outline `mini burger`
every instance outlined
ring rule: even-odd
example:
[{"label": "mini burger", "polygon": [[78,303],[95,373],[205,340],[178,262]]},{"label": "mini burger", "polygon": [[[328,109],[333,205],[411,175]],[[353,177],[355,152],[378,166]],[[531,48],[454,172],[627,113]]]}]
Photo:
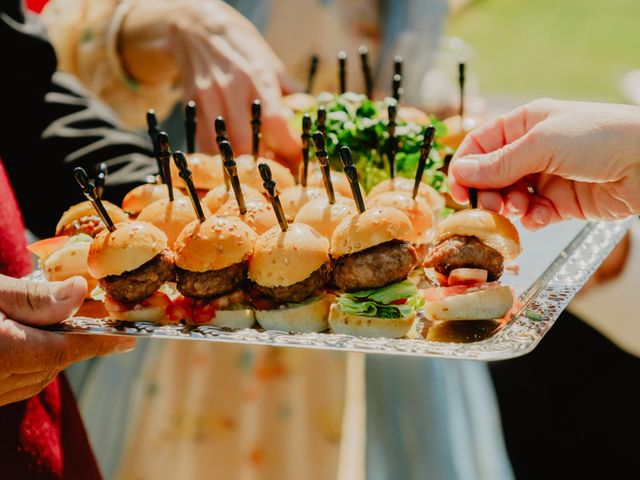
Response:
[{"label": "mini burger", "polygon": [[280,193],[280,200],[288,221],[293,221],[300,209],[306,204],[312,200],[325,197],[324,188],[311,187],[309,186],[296,185],[283,189]]},{"label": "mini burger", "polygon": [[252,155],[245,154],[235,157],[237,168],[238,176],[242,185],[251,187],[264,193],[264,189],[258,167],[262,163],[266,163],[271,169],[274,181],[277,183],[280,189],[284,189],[295,185],[295,178],[288,168],[274,160],[261,157],[256,161]]},{"label": "mini burger", "polygon": [[446,218],[438,225],[432,247],[425,261],[425,267],[433,268],[444,287],[423,290],[425,302],[424,313],[432,320],[481,320],[502,319],[513,307],[513,294],[511,288],[497,283],[503,272],[504,260],[512,260],[518,256],[521,250],[518,232],[513,224],[505,217],[493,211],[478,209],[468,209],[456,213]]},{"label": "mini burger", "polygon": [[[353,198],[351,187],[349,182],[343,173],[331,169],[330,174],[332,183],[336,193],[347,198]],[[310,174],[308,182],[308,186],[322,188],[324,182],[322,173],[319,168]],[[364,192],[363,188],[360,184],[360,191]]]},{"label": "mini burger", "polygon": [[[396,178],[383,180],[371,189],[367,198],[371,199],[383,193],[391,191],[412,192],[414,188],[415,181],[411,179],[400,177],[394,177]],[[417,196],[423,198],[437,217],[439,217],[440,213],[445,206],[445,197],[425,182],[420,183]]]},{"label": "mini burger", "polygon": [[92,277],[98,280],[99,285],[106,293],[104,300],[107,312],[114,319],[128,321],[144,321],[162,323],[167,321],[167,309],[171,303],[168,296],[158,291],[165,283],[173,279],[174,274],[173,263],[173,255],[169,248],[166,235],[152,224],[140,221],[117,224],[114,231],[104,230],[91,242],[88,257],[88,269]]},{"label": "mini burger", "polygon": [[340,294],[331,308],[329,322],[333,332],[371,337],[386,337],[397,338],[415,335],[416,310],[419,306],[418,291],[414,284],[406,280],[416,265],[418,261],[414,247],[408,240],[412,230],[411,220],[401,211],[391,207],[375,207],[343,220],[334,232],[332,240],[333,272],[333,281],[336,286],[347,293]]},{"label": "mini burger", "polygon": [[[210,190],[224,183],[224,176],[222,162],[219,155],[213,156],[201,153],[186,154],[188,168],[191,172],[194,185],[197,190],[200,199]],[[179,175],[179,171],[173,163],[171,165],[171,175],[174,185],[183,185],[183,182]]]},{"label": "mini burger", "polygon": [[[55,236],[73,236],[83,232],[93,238],[106,227],[89,201],[84,201],[73,206],[63,213],[56,227]],[[129,219],[128,215],[119,207],[107,201],[102,201],[107,212],[115,223],[127,222]]]},{"label": "mini burger", "polygon": [[253,298],[256,309],[256,319],[265,330],[279,330],[298,333],[324,331],[328,328],[327,319],[330,305],[334,297],[325,292],[330,274],[329,241],[313,228],[301,223],[292,223],[283,231],[280,226],[276,226],[266,232],[257,239],[254,249],[254,253],[249,263],[249,274],[254,286]]},{"label": "mini burger", "polygon": [[[145,207],[158,200],[169,199],[168,195],[167,186],[163,184],[144,184],[136,187],[127,193],[124,198],[122,204],[123,210],[134,216],[138,215]],[[179,190],[174,188],[173,193],[175,198],[183,197],[185,195]]]},{"label": "mini burger", "polygon": [[424,259],[428,246],[432,240],[434,235],[435,216],[432,210],[425,200],[418,196],[413,199],[411,193],[400,191],[388,191],[369,199],[369,204],[371,208],[387,206],[395,208],[405,213],[410,220],[412,225],[412,229],[406,239],[413,244],[419,260]]},{"label": "mini burger", "polygon": [[[141,221],[150,223],[158,228],[166,235],[169,246],[172,246],[180,233],[187,225],[197,218],[190,200],[187,196],[182,196],[171,201],[168,198],[156,201],[144,208],[140,213],[137,219]],[[210,214],[207,208],[203,206],[204,214],[208,216]]]},{"label": "mini burger", "polygon": [[295,223],[302,223],[312,227],[328,239],[331,239],[334,231],[341,222],[345,218],[355,215],[357,211],[353,201],[343,197],[337,197],[335,203],[331,204],[326,196],[321,198],[317,198],[305,204],[298,212],[295,218]]},{"label": "mini burger", "polygon": [[[234,201],[235,198],[233,190],[225,185],[220,185],[207,193],[202,200],[202,203],[208,208],[211,213],[216,213],[223,205],[229,201]],[[267,203],[267,201],[262,193],[255,189],[245,185],[243,188],[243,195],[248,200],[260,203]]]},{"label": "mini burger", "polygon": [[254,312],[243,290],[247,278],[248,262],[251,257],[257,234],[239,218],[215,216],[208,217],[202,224],[196,220],[188,225],[179,236],[174,245],[177,289],[183,295],[175,301],[169,316],[173,321],[185,320],[192,325],[211,325],[230,328],[250,328],[255,322]]}]

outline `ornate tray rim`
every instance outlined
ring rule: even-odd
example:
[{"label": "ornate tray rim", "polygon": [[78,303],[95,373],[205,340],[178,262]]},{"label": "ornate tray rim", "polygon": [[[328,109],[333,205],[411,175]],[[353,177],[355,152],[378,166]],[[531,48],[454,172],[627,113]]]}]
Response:
[{"label": "ornate tray rim", "polygon": [[[69,334],[124,335],[141,337],[250,344],[257,345],[321,349],[352,352],[489,361],[503,360],[523,355],[532,351],[553,325],[560,314],[629,228],[632,218],[617,221],[587,223],[537,280],[519,298],[522,305],[517,314],[497,332],[487,339],[471,343],[449,343],[418,339],[375,339],[328,333],[293,334],[276,331],[263,331],[258,329],[228,330],[209,326],[159,325],[143,322],[129,323],[110,320],[75,317],[46,330]],[[42,280],[42,273],[38,270],[31,275],[32,279]]]}]

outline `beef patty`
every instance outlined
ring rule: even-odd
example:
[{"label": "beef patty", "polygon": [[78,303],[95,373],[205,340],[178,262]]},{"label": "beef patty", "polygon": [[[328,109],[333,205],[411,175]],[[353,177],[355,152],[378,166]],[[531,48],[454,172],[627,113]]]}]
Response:
[{"label": "beef patty", "polygon": [[194,272],[176,267],[177,285],[178,290],[185,296],[196,298],[208,298],[220,296],[231,292],[238,289],[246,278],[248,266],[246,262],[240,262],[222,269],[203,272]]},{"label": "beef patty", "polygon": [[318,290],[324,287],[328,282],[331,270],[329,262],[327,262],[305,279],[290,286],[272,287],[266,287],[254,284],[259,293],[279,303],[296,303],[304,301],[311,296]]},{"label": "beef patty", "polygon": [[438,272],[446,276],[448,276],[452,270],[459,268],[475,268],[488,270],[488,281],[496,281],[502,276],[504,258],[499,252],[485,244],[476,237],[468,236],[452,236],[434,247],[428,254],[425,262],[425,266],[433,267]]},{"label": "beef patty", "polygon": [[155,293],[162,284],[171,280],[174,274],[173,265],[173,257],[170,251],[164,251],[134,270],[125,272],[120,275],[113,275],[102,278],[99,281],[100,286],[115,300],[126,304],[135,304]]},{"label": "beef patty", "polygon": [[406,279],[417,263],[417,256],[414,248],[409,242],[398,240],[393,240],[358,252],[340,257],[335,260],[333,274],[333,282],[337,287],[349,291],[353,291],[377,288]]}]

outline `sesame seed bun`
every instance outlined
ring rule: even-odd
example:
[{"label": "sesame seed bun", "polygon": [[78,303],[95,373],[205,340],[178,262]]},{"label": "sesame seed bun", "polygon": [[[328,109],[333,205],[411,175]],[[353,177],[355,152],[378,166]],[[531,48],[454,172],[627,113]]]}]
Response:
[{"label": "sesame seed bun", "polygon": [[520,254],[521,248],[518,231],[510,220],[496,212],[482,209],[467,209],[455,213],[442,220],[437,227],[433,244],[437,244],[453,236],[471,236],[476,237],[484,243],[499,252],[507,260],[512,260]]},{"label": "sesame seed bun", "polygon": [[299,304],[282,306],[282,307],[270,310],[256,310],[255,313],[256,318],[261,327],[266,330],[275,330],[293,333],[304,333],[321,332],[328,329],[328,316],[330,307],[335,297],[329,294],[325,294],[318,298],[314,297],[308,301]]},{"label": "sesame seed bun", "polygon": [[[189,197],[184,196],[177,198],[172,202],[168,199],[158,200],[149,205],[142,210],[137,218],[138,220],[151,223],[164,232],[168,240],[169,246],[172,246],[180,233],[188,224],[197,219],[197,216]],[[203,210],[206,217],[210,214],[209,210],[203,205]]]},{"label": "sesame seed bun", "polygon": [[314,199],[326,197],[324,189],[313,187],[303,187],[300,185],[295,185],[290,187],[280,190],[279,196],[285,215],[289,221],[293,221],[296,215],[301,208],[310,201]]},{"label": "sesame seed bun", "polygon": [[[413,192],[414,180],[402,177],[395,177],[397,178],[383,180],[371,189],[368,196],[369,199],[388,191],[396,191]],[[432,209],[435,215],[439,215],[440,211],[445,207],[445,197],[428,184],[421,182],[418,191],[418,196],[424,199]]]},{"label": "sesame seed bun", "polygon": [[388,191],[369,199],[370,207],[381,207],[385,206],[397,208],[406,214],[409,218],[413,228],[406,239],[415,245],[421,245],[430,243],[434,235],[434,231],[435,215],[425,200],[420,197],[413,198],[409,192],[395,191]]},{"label": "sesame seed bun", "polygon": [[[82,217],[89,216],[96,216],[97,214],[91,203],[88,201],[84,201],[73,206],[63,213],[56,227],[56,235],[59,235],[63,229]],[[102,202],[107,212],[114,223],[121,223],[129,220],[129,216],[119,207],[110,202],[103,200]]]},{"label": "sesame seed bun", "polygon": [[[166,185],[162,184],[144,184],[136,187],[127,193],[122,202],[122,208],[131,214],[137,214],[148,205],[158,200],[164,199],[168,199],[168,190]],[[179,189],[173,188],[174,197],[178,198],[185,195]]]},{"label": "sesame seed bun", "polygon": [[289,169],[281,164],[271,159],[259,158],[257,163],[253,158],[253,156],[245,154],[235,158],[239,180],[243,186],[247,185],[259,191],[264,192],[263,182],[258,169],[258,163],[267,163],[271,170],[273,179],[276,183],[279,190],[295,185],[295,180]]},{"label": "sesame seed bun", "polygon": [[338,226],[334,232],[331,243],[333,256],[338,257],[354,253],[393,240],[407,240],[411,234],[412,226],[411,222],[405,213],[395,208],[389,207],[376,207],[367,210],[361,214],[345,218]]},{"label": "sesame seed bun", "polygon": [[90,246],[90,242],[76,242],[67,244],[57,250],[47,257],[41,260],[41,265],[44,276],[46,280],[51,282],[58,281],[63,281],[75,276],[82,276],[88,282],[88,296],[92,289],[97,285],[97,281],[89,274],[87,262]]},{"label": "sesame seed bun", "polygon": [[180,234],[174,245],[175,263],[180,268],[194,272],[203,272],[223,269],[243,261],[253,253],[253,248],[257,235],[252,229],[238,218],[213,215],[201,223],[197,220],[190,223]]},{"label": "sesame seed bun", "polygon": [[332,238],[333,233],[342,220],[347,217],[357,214],[357,210],[353,201],[343,197],[337,197],[335,204],[330,204],[325,196],[324,198],[317,198],[305,204],[298,212],[295,218],[295,223],[303,223],[312,227],[328,239]]},{"label": "sesame seed bun", "polygon": [[120,275],[125,272],[133,270],[144,264],[168,248],[167,237],[163,232],[152,224],[140,221],[134,221],[117,224],[114,233],[104,229],[91,243],[87,261],[89,273],[95,278],[101,278],[111,275]]},{"label": "sesame seed bun", "polygon": [[496,285],[490,287],[454,295],[450,295],[438,300],[427,301],[423,307],[423,311],[428,319],[441,321],[448,320],[483,320],[502,319],[511,310],[514,300],[511,288],[507,286]]},{"label": "sesame seed bun", "polygon": [[[353,199],[350,183],[344,173],[331,170],[330,175],[335,193],[337,195],[341,195],[347,198]],[[324,182],[322,173],[319,169],[309,173],[307,185],[313,187],[324,188]],[[360,190],[364,198],[367,196],[363,187],[360,184]]]},{"label": "sesame seed bun", "polygon": [[[211,213],[215,213],[228,201],[235,201],[235,195],[231,187],[227,190],[226,186],[223,184],[209,191],[202,199],[203,205],[206,205]],[[267,199],[257,190],[248,186],[243,186],[242,189],[245,200],[254,200],[252,201],[267,203]]]},{"label": "sesame seed bun", "polygon": [[235,198],[227,201],[216,213],[216,215],[238,217],[250,227],[259,235],[260,235],[279,223],[271,205],[262,201],[246,200],[245,204],[247,211],[244,215],[240,215],[240,211]]},{"label": "sesame seed bun", "polygon": [[249,275],[252,280],[263,287],[284,287],[292,285],[306,279],[323,265],[329,261],[329,241],[310,226],[299,223],[292,223],[284,233],[279,226],[273,227],[258,238],[254,248],[254,254],[249,263]]},{"label": "sesame seed bun", "polygon": [[[201,153],[186,154],[188,167],[192,174],[192,178],[195,188],[199,190],[210,190],[224,182],[224,176],[221,156],[217,155],[213,156]],[[179,175],[179,171],[174,162],[171,162],[171,175],[174,186],[179,188],[186,189],[184,181]]]}]

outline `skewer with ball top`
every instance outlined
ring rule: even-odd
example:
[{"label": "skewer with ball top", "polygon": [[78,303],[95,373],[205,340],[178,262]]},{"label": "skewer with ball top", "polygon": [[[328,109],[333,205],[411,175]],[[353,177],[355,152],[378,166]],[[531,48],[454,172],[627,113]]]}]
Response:
[{"label": "skewer with ball top", "polygon": [[367,47],[363,45],[359,47],[359,53],[361,61],[361,66],[364,79],[365,87],[365,93],[368,99],[373,99],[373,78],[369,61],[368,51]]}]

